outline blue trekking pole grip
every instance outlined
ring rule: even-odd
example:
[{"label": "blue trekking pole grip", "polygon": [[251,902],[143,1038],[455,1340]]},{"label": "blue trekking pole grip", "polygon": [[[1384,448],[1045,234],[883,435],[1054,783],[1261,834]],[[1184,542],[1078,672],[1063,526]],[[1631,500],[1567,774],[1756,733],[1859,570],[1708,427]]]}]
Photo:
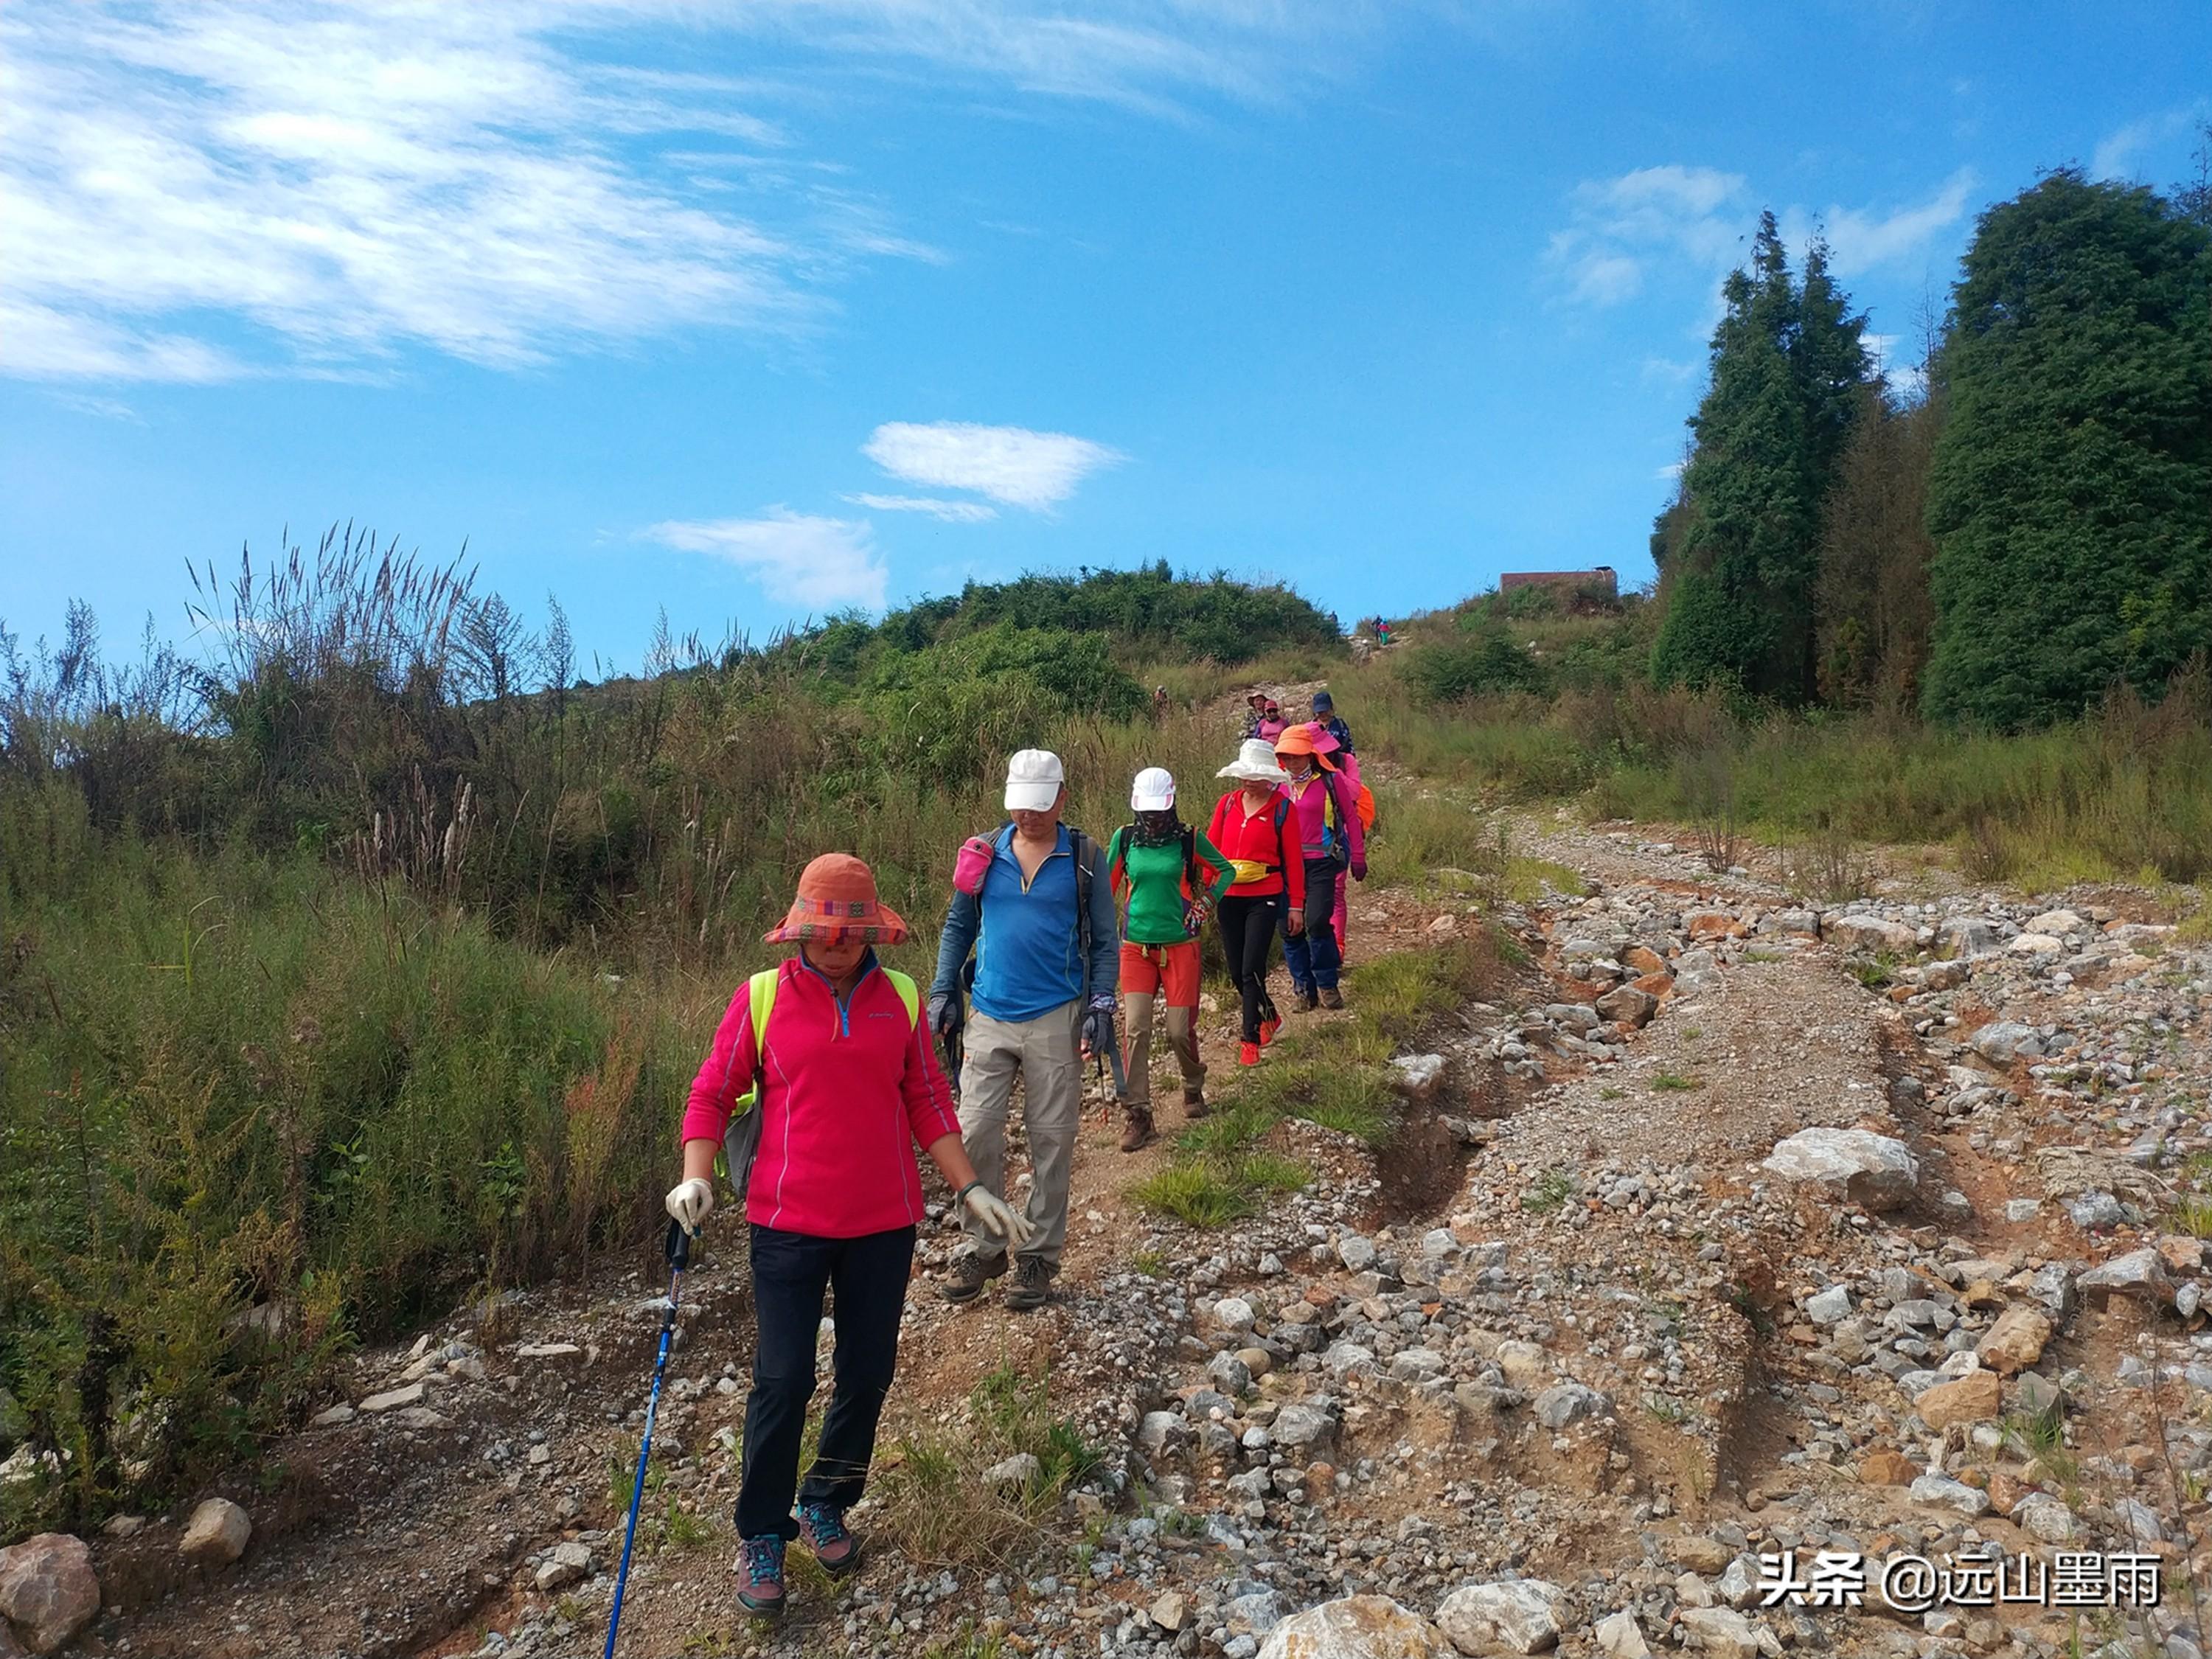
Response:
[{"label": "blue trekking pole grip", "polygon": [[679,1222],[672,1218],[663,1248],[671,1269],[671,1280],[664,1306],[650,1396],[629,1507],[625,1538],[603,1659],[613,1659],[642,1496],[659,1400],[672,1344],[681,1279],[689,1261],[691,1236]]}]

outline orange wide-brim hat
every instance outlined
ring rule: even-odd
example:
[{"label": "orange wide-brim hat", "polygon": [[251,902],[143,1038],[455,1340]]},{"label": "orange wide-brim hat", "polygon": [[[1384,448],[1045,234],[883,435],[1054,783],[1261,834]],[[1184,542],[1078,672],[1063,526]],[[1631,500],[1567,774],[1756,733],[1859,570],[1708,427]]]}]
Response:
[{"label": "orange wide-brim hat", "polygon": [[1338,769],[1318,745],[1314,726],[1309,722],[1289,726],[1274,742],[1276,755],[1299,754],[1311,756],[1321,767],[1333,771]]},{"label": "orange wide-brim hat", "polygon": [[826,854],[811,860],[799,876],[796,896],[782,923],[763,936],[769,944],[799,942],[894,944],[907,940],[910,933],[902,918],[880,902],[872,870],[865,861],[848,854]]}]

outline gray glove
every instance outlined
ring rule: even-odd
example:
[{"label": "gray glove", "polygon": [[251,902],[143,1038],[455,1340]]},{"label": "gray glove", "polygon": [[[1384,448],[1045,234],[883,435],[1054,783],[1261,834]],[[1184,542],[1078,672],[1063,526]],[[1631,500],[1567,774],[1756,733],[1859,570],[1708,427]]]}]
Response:
[{"label": "gray glove", "polygon": [[1115,999],[1110,994],[1092,997],[1082,1024],[1082,1046],[1087,1054],[1102,1054],[1112,1051],[1115,1046]]},{"label": "gray glove", "polygon": [[928,1013],[932,1030],[940,1039],[959,1030],[965,1022],[960,998],[957,994],[939,993],[931,995],[928,1000]]}]

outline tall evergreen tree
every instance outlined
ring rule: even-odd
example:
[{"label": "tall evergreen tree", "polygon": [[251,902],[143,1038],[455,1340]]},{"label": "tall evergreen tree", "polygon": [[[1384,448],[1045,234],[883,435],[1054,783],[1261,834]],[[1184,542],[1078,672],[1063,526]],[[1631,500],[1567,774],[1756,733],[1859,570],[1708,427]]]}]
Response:
[{"label": "tall evergreen tree", "polygon": [[1748,266],[1732,273],[1724,288],[1725,312],[1711,341],[1711,384],[1691,423],[1696,445],[1681,481],[1686,511],[1675,524],[1664,581],[1664,612],[1652,659],[1656,679],[1693,685],[1723,684],[1796,703],[1816,691],[1814,608],[1820,505],[1856,417],[1869,363],[1861,338],[1863,323],[1827,274],[1826,249],[1816,244],[1808,257],[1803,283],[1793,283],[1773,214],[1762,214]]},{"label": "tall evergreen tree", "polygon": [[1923,703],[1929,716],[2013,728],[2075,714],[2118,680],[2154,693],[2191,653],[2212,644],[2212,237],[2148,190],[2092,180],[2068,168],[1983,215],[1954,295],[1938,368],[1950,404],[1935,454],[1929,501],[1936,623]]}]

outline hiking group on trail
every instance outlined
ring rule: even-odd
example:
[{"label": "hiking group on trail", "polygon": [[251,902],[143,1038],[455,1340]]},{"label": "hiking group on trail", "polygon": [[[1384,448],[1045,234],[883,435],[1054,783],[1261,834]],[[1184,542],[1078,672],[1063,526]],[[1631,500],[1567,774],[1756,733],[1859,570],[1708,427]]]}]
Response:
[{"label": "hiking group on trail", "polygon": [[[787,916],[764,939],[798,947],[781,966],[755,975],[732,996],[690,1091],[680,1132],[683,1177],[665,1204],[683,1232],[695,1236],[714,1206],[717,1161],[744,1201],[757,1331],[736,1510],[740,1605],[769,1616],[784,1608],[786,1545],[797,1537],[832,1577],[857,1568],[861,1551],[843,1516],[861,1496],[896,1357],[898,1333],[925,1204],[914,1147],[921,1147],[951,1188],[966,1240],[939,1287],[945,1301],[965,1304],[1011,1273],[1003,1304],[1019,1312],[1043,1306],[1064,1249],[1085,1060],[1109,1061],[1126,1121],[1121,1149],[1134,1152],[1156,1138],[1149,1048],[1157,1005],[1178,1069],[1187,1118],[1207,1113],[1197,1025],[1203,931],[1214,920],[1241,1003],[1240,1065],[1255,1065],[1284,1023],[1267,989],[1273,940],[1279,930],[1297,1008],[1340,1007],[1344,880],[1364,878],[1373,798],[1360,785],[1350,732],[1320,690],[1309,723],[1285,724],[1275,700],[1255,692],[1251,722],[1204,832],[1180,817],[1175,777],[1149,766],[1133,780],[1130,822],[1101,844],[1062,820],[1068,793],[1062,760],[1045,750],[1018,750],[1007,763],[1004,825],[960,847],[933,976],[927,990],[878,962],[875,948],[910,936],[858,857],[825,853],[805,866]],[[803,1485],[799,1468],[826,1293],[835,1334],[833,1395]],[[1006,1132],[1017,1076],[1031,1176],[1021,1211],[1006,1202]],[[1117,993],[1128,1047],[1116,1041]]]}]

